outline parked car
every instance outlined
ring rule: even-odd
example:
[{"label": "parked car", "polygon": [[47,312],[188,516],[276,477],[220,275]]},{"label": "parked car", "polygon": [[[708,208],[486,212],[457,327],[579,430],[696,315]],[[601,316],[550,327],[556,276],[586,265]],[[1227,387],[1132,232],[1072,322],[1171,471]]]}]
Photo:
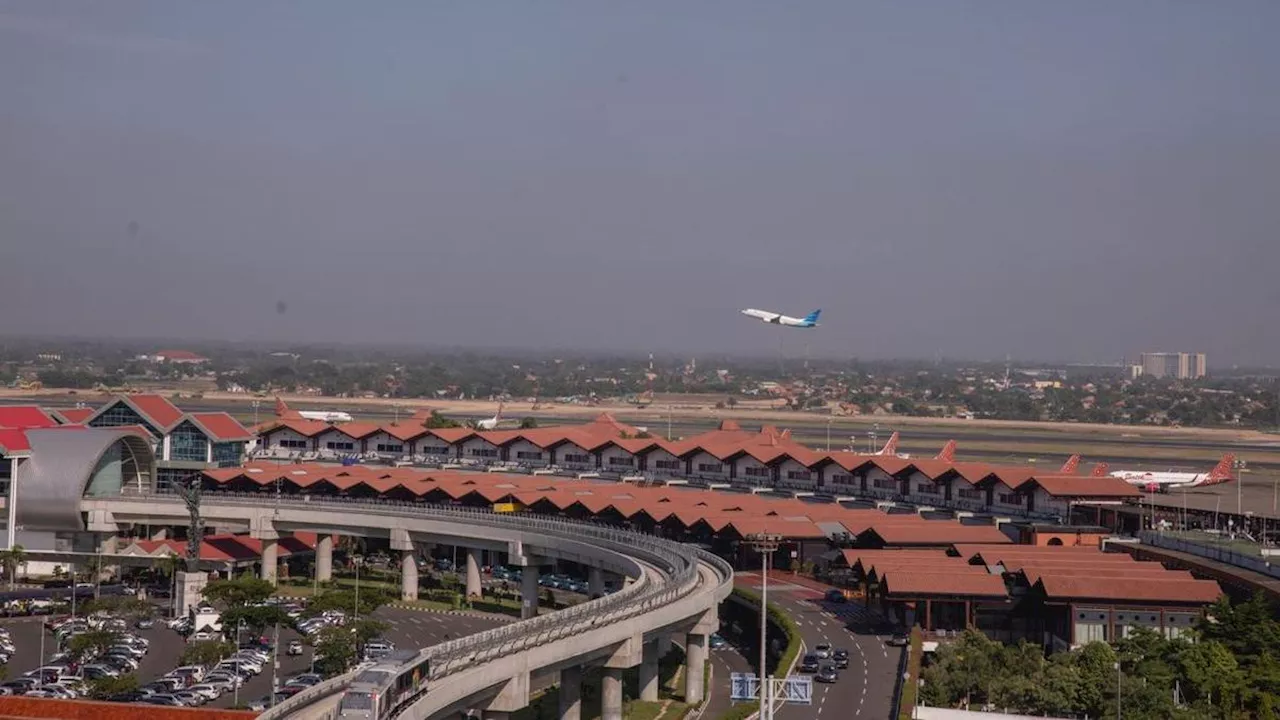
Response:
[{"label": "parked car", "polygon": [[301,641],[297,640],[292,640],[287,647],[287,655],[293,656],[303,655],[303,645]]},{"label": "parked car", "polygon": [[139,619],[134,625],[139,629],[150,629],[154,628],[155,624],[155,620],[148,618]]}]

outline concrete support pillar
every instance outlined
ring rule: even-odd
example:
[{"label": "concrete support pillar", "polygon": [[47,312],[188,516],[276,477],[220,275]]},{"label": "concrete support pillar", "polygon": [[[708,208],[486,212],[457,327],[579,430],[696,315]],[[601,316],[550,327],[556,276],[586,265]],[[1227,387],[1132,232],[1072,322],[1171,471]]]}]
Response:
[{"label": "concrete support pillar", "polygon": [[333,542],[333,535],[325,534],[318,537],[315,554],[315,567],[316,579],[320,582],[327,582],[332,580]]},{"label": "concrete support pillar", "polygon": [[482,594],[482,589],[480,567],[479,550],[472,548],[466,548],[466,596],[479,598]]},{"label": "concrete support pillar", "polygon": [[402,588],[401,597],[403,601],[416,601],[418,597],[419,586],[418,567],[413,550],[402,550],[401,572],[402,578]]},{"label": "concrete support pillar", "polygon": [[588,575],[588,583],[589,597],[593,598],[598,598],[604,596],[604,575],[602,569],[593,566],[589,568]]},{"label": "concrete support pillar", "polygon": [[273,538],[262,540],[262,546],[261,579],[275,584],[277,579],[278,561],[278,540]]},{"label": "concrete support pillar", "polygon": [[601,720],[622,720],[623,684],[623,670],[619,668],[604,668],[602,678]]},{"label": "concrete support pillar", "polygon": [[567,667],[560,671],[559,694],[559,720],[581,720],[581,688],[582,670],[580,666]]},{"label": "concrete support pillar", "polygon": [[522,596],[521,619],[527,619],[536,617],[538,613],[539,575],[538,567],[533,565],[522,567]]},{"label": "concrete support pillar", "polygon": [[643,645],[642,659],[638,672],[639,699],[643,701],[657,701],[659,692],[659,672],[658,641],[655,639]]},{"label": "concrete support pillar", "polygon": [[690,633],[686,639],[686,673],[685,700],[686,704],[692,705],[702,702],[704,695],[704,676],[708,642],[708,635]]}]

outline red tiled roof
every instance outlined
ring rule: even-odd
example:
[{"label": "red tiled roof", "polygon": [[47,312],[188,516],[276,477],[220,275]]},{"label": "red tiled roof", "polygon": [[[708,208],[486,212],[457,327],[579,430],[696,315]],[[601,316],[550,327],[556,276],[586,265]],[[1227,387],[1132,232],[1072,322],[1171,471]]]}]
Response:
[{"label": "red tiled roof", "polygon": [[958,543],[975,543],[1012,544],[1012,540],[996,527],[989,525],[964,525],[948,521],[935,520],[908,524],[877,524],[865,532],[875,534],[887,545],[895,546],[912,545],[948,546]]},{"label": "red tiled roof", "polygon": [[222,412],[207,412],[203,413],[192,413],[188,415],[214,442],[225,442],[246,441],[252,439],[253,435],[228,413]]},{"label": "red tiled roof", "polygon": [[168,360],[188,361],[207,360],[208,358],[186,350],[162,350],[154,353],[155,356],[162,357]]},{"label": "red tiled roof", "polygon": [[184,414],[166,398],[157,394],[136,394],[124,396],[136,409],[158,429],[166,429],[177,423]]},{"label": "red tiled roof", "polygon": [[930,595],[982,597],[1008,597],[1008,592],[1002,576],[980,572],[976,573],[970,572],[947,573],[943,572],[916,572],[895,570],[883,578],[886,595],[890,597]]},{"label": "red tiled roof", "polygon": [[81,424],[88,420],[95,412],[95,408],[83,407],[61,409],[57,408],[51,409],[55,415],[64,419],[67,423],[76,424]]},{"label": "red tiled roof", "polygon": [[259,435],[268,434],[286,428],[304,437],[314,437],[334,426],[330,424],[319,420],[286,417],[281,419],[267,422],[255,429]]},{"label": "red tiled roof", "polygon": [[1138,497],[1142,495],[1141,491],[1121,478],[1106,476],[1047,475],[1034,477],[1034,483],[1045,490],[1050,495],[1056,497],[1106,497],[1113,498]]},{"label": "red tiled roof", "polygon": [[352,438],[358,440],[372,435],[380,430],[381,426],[376,423],[364,422],[348,422],[332,425],[329,429],[335,430]]},{"label": "red tiled roof", "polygon": [[415,439],[426,434],[427,429],[418,423],[400,424],[393,423],[382,427],[385,432],[392,437],[405,442]]},{"label": "red tiled roof", "polygon": [[1073,577],[1042,577],[1035,585],[1043,591],[1048,599],[1063,600],[1082,600],[1091,599],[1142,602],[1161,602],[1183,604],[1206,604],[1214,602],[1222,593],[1221,587],[1213,580],[1184,579],[1156,580],[1146,577],[1132,579]]},{"label": "red tiled roof", "polygon": [[0,427],[7,428],[42,428],[53,427],[60,424],[40,407],[32,405],[30,406],[16,405],[14,406],[0,406]]},{"label": "red tiled roof", "polygon": [[28,440],[24,431],[20,429],[4,428],[0,428],[0,450],[6,455],[20,454],[29,452],[31,448]]}]

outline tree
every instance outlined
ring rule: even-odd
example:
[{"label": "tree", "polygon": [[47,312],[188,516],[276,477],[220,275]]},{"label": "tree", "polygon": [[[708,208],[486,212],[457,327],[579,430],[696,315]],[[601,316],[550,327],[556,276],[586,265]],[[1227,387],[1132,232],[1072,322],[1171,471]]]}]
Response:
[{"label": "tree", "polygon": [[304,612],[309,617],[317,616],[327,611],[341,611],[350,616],[364,617],[370,615],[380,607],[392,601],[393,597],[388,590],[381,587],[372,586],[359,589],[358,609],[355,589],[344,588],[325,591],[314,597],[308,604]]},{"label": "tree", "polygon": [[317,671],[326,676],[339,675],[353,665],[356,657],[356,651],[352,633],[343,626],[333,626],[323,628],[315,634],[312,640],[314,664]]},{"label": "tree", "polygon": [[134,597],[124,596],[104,596],[86,601],[79,608],[86,615],[102,612],[133,618],[145,618],[150,617],[154,614],[155,608],[151,603]]},{"label": "tree", "polygon": [[214,665],[235,652],[236,647],[233,643],[222,641],[210,640],[192,643],[187,646],[182,653],[180,662],[183,664],[209,666]]},{"label": "tree", "polygon": [[219,580],[209,583],[203,590],[203,596],[208,602],[220,603],[229,608],[240,607],[264,602],[268,598],[275,592],[275,586],[269,581],[254,577],[251,573],[247,572],[236,578],[228,580]]},{"label": "tree", "polygon": [[75,660],[82,661],[89,657],[100,655],[117,643],[120,635],[116,632],[107,630],[90,630],[71,637],[67,647],[67,653]]},{"label": "tree", "polygon": [[96,700],[107,700],[114,696],[134,691],[139,688],[139,682],[136,676],[132,674],[126,674],[118,677],[101,677],[90,680],[87,684],[89,697]]},{"label": "tree", "polygon": [[0,552],[0,563],[2,563],[9,580],[9,587],[11,591],[14,589],[18,569],[26,567],[27,561],[27,554],[24,547],[20,544],[16,544],[11,548]]},{"label": "tree", "polygon": [[533,429],[538,427],[538,422],[536,418],[531,416],[523,418],[520,423],[520,429]]},{"label": "tree", "polygon": [[247,629],[255,635],[260,636],[269,628],[278,625],[293,627],[295,623],[282,608],[276,605],[236,605],[228,608],[221,613],[221,620],[224,634],[230,637],[235,637],[240,628]]},{"label": "tree", "polygon": [[423,425],[426,429],[453,428],[463,427],[456,421],[442,415],[437,411],[434,410]]}]

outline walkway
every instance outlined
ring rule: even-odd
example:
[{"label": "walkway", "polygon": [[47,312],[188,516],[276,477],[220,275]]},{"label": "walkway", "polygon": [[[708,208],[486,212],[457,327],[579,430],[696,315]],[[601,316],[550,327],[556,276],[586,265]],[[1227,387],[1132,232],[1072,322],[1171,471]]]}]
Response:
[{"label": "walkway", "polygon": [[1138,560],[1148,559],[1189,570],[1251,593],[1257,590],[1262,590],[1273,600],[1280,600],[1280,580],[1264,574],[1197,555],[1138,543],[1115,543],[1107,546],[1116,550],[1130,553]]}]

